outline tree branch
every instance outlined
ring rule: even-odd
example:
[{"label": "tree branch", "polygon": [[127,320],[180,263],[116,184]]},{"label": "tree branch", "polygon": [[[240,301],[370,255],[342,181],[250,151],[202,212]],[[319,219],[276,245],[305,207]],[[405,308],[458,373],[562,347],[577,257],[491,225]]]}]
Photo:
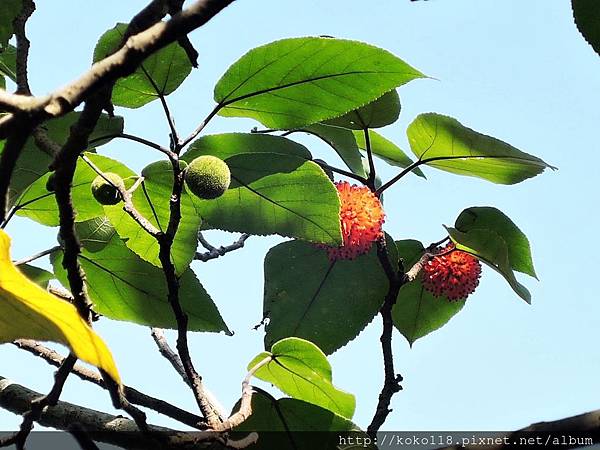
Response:
[{"label": "tree branch", "polygon": [[[112,415],[59,400],[54,407],[45,408],[39,419],[39,423],[44,426],[67,431],[73,423],[77,423],[86,430],[87,434],[92,440],[111,444],[130,449],[179,449],[194,445],[199,449],[205,448],[223,449],[227,448],[227,441],[218,433],[212,431],[180,432],[167,428],[149,425],[147,433],[140,432],[135,422],[129,419]],[[19,415],[26,414],[31,404],[40,394],[0,376],[0,407]]]},{"label": "tree branch", "polygon": [[226,246],[215,247],[206,241],[201,232],[198,232],[198,239],[201,244],[207,251],[202,253],[196,252],[194,259],[206,262],[210,260],[215,259],[228,253],[239,249],[243,248],[246,240],[251,236],[245,232],[235,241],[231,244]]},{"label": "tree branch", "polygon": [[[234,0],[198,0],[190,6],[165,22],[159,22],[128,38],[123,46],[116,52],[93,65],[91,69],[78,78],[62,88],[57,90],[49,96],[38,98],[35,104],[28,104],[19,105],[19,98],[13,98],[9,103],[20,110],[31,114],[31,121],[34,127],[40,123],[53,117],[59,117],[71,111],[89,97],[99,87],[115,81],[134,72],[144,59],[155,52],[206,23]],[[17,121],[17,116],[13,113],[0,120],[0,139],[6,138]]]},{"label": "tree branch", "polygon": [[[128,386],[123,386],[124,395],[130,402],[153,410],[157,412],[194,428],[204,429],[206,426],[202,418],[162,400],[150,396]],[[12,343],[21,349],[41,358],[49,364],[56,367],[60,366],[65,360],[63,356],[51,349],[33,340],[21,339]],[[105,389],[108,389],[101,376],[96,372],[80,364],[75,364],[71,372],[81,379],[87,381]]]}]

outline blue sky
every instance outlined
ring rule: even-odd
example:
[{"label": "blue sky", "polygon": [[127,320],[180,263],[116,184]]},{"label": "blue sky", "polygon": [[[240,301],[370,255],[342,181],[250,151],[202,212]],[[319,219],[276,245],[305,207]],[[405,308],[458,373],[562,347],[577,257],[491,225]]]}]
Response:
[{"label": "blue sky", "polygon": [[[597,209],[600,158],[595,134],[600,118],[597,106],[600,89],[600,60],[574,28],[569,1],[527,0],[377,1],[339,0],[317,1],[239,0],[191,37],[200,53],[200,66],[168,100],[182,134],[188,134],[212,108],[212,87],[229,65],[250,48],[284,37],[325,34],[364,41],[387,49],[436,80],[419,80],[399,89],[403,111],[399,122],[380,131],[407,150],[406,127],[419,112],[436,112],[453,116],[467,126],[506,141],[560,168],[515,186],[502,186],[427,169],[428,181],[408,176],[386,194],[387,231],[397,239],[416,238],[428,243],[443,237],[442,223],[451,225],[462,209],[471,206],[497,206],[513,219],[529,237],[540,282],[522,277],[534,296],[532,306],[519,299],[498,275],[486,269],[479,288],[461,312],[447,326],[416,342],[411,350],[401,334],[395,332],[394,349],[397,370],[404,376],[403,390],[394,399],[386,430],[497,430],[518,428],[542,420],[551,420],[599,408],[597,381],[600,359],[597,341],[600,317],[596,278],[599,267],[594,251],[600,219]],[[247,363],[262,349],[262,333],[251,329],[262,318],[263,254],[281,238],[249,238],[245,249],[220,260],[193,266],[236,336],[194,334],[190,340],[192,355],[207,385],[228,408],[236,402]],[[146,2],[60,0],[40,3],[28,29],[31,40],[31,85],[35,94],[48,93],[87,70],[97,37],[118,21],[125,22]],[[191,395],[155,350],[147,328],[102,319],[96,327],[110,345],[126,383],[194,411]],[[335,385],[357,395],[356,423],[365,427],[370,421],[381,385],[380,320],[376,319],[357,339],[331,356]],[[0,346],[1,374],[45,393],[52,384],[52,371],[46,364],[7,345]],[[17,218],[7,229],[14,238],[14,257],[22,257],[52,246],[57,231]],[[124,111],[127,131],[167,144],[168,130],[157,102],[140,110]],[[107,393],[71,377],[62,399],[112,412]],[[157,155],[125,142],[114,142],[101,150],[139,170]],[[257,124],[251,120],[216,118],[205,132],[248,131]],[[0,409],[0,429],[16,428],[19,418]],[[337,162],[317,140],[305,139],[312,152]],[[208,235],[217,243],[226,243],[234,237],[215,233]],[[380,163],[380,173],[385,180],[397,172]],[[152,423],[172,425],[169,420],[150,414]]]}]

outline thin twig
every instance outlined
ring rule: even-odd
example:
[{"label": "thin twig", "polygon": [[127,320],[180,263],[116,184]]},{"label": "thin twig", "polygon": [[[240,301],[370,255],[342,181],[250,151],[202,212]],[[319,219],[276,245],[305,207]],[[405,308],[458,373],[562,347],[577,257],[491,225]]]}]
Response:
[{"label": "thin twig", "polygon": [[255,373],[262,367],[272,361],[272,356],[267,356],[250,369],[242,383],[242,395],[239,410],[218,426],[215,430],[218,431],[228,431],[238,426],[246,420],[252,413],[251,401],[253,393],[253,389],[250,382]]},{"label": "thin twig", "polygon": [[89,146],[101,141],[108,139],[120,138],[130,140],[142,144],[159,151],[163,153],[168,156],[172,154],[171,150],[168,149],[158,144],[144,138],[129,134],[125,133],[119,133],[117,134],[107,135],[98,137],[90,140],[89,142]]},{"label": "thin twig", "polygon": [[53,247],[37,253],[28,257],[18,260],[13,263],[16,267],[17,266],[29,263],[43,257],[51,254],[62,249],[61,248],[60,246],[55,246]]},{"label": "thin twig", "polygon": [[250,234],[244,233],[235,241],[231,244],[226,246],[221,246],[217,248],[211,245],[206,241],[201,232],[198,232],[198,238],[199,242],[207,249],[207,252],[199,253],[201,252],[196,252],[194,259],[206,262],[213,259],[223,256],[228,253],[239,249],[243,248],[246,240],[250,237]]},{"label": "thin twig", "polygon": [[219,111],[223,106],[222,104],[217,104],[214,108],[202,122],[198,126],[188,137],[179,143],[179,148],[184,148],[193,140],[198,136],[210,121]]},{"label": "thin twig", "polygon": [[365,127],[363,130],[365,139],[365,148],[367,155],[369,166],[369,172],[367,180],[367,185],[373,189],[376,177],[376,173],[375,168],[374,161],[371,144],[369,128]]}]

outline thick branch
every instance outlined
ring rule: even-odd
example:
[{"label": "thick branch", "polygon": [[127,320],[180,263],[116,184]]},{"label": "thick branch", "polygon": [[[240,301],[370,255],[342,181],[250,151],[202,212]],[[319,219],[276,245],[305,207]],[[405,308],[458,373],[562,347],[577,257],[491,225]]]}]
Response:
[{"label": "thick branch", "polygon": [[215,247],[208,243],[200,232],[198,234],[198,240],[207,251],[202,253],[196,252],[194,259],[206,262],[210,260],[215,259],[228,253],[239,249],[243,248],[246,240],[251,236],[246,233],[242,234],[238,239],[231,244],[226,246]]},{"label": "thick branch", "polygon": [[[66,402],[59,401],[55,406],[44,409],[39,419],[41,425],[61,430],[67,431],[73,423],[77,423],[86,430],[87,435],[93,440],[107,443],[130,449],[174,449],[194,445],[199,449],[206,448],[225,449],[226,445],[218,433],[210,431],[186,432],[179,432],[166,428],[154,426],[148,426],[149,432],[144,434],[138,430],[136,423],[129,419],[112,415]],[[31,402],[40,397],[40,394],[0,376],[0,407],[19,415],[26,414],[29,410]]]}]

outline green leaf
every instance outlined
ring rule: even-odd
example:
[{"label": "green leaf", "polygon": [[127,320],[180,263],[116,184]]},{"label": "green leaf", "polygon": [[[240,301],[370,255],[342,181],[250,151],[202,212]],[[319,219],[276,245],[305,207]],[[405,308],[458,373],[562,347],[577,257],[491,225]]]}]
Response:
[{"label": "green leaf", "polygon": [[352,172],[360,176],[366,177],[365,171],[363,167],[360,152],[355,137],[351,131],[343,128],[321,124],[314,124],[297,131],[302,131],[314,135],[318,137],[333,148]]},{"label": "green leaf", "polygon": [[0,74],[3,74],[14,82],[16,82],[16,48],[12,45],[7,45],[4,49],[0,51]]},{"label": "green leaf", "polygon": [[21,273],[36,284],[45,289],[48,287],[49,281],[55,278],[54,274],[46,270],[42,269],[38,267],[27,264],[22,264],[16,267],[21,271]]},{"label": "green leaf", "polygon": [[[154,100],[158,99],[160,95],[165,96],[170,94],[180,86],[190,73],[192,69],[192,65],[185,51],[175,42],[159,50],[144,60],[140,67],[132,74],[126,77],[118,79],[113,90],[112,100],[115,105],[131,108],[138,108]],[[94,50],[94,62],[98,61],[111,54],[119,48],[128,24],[118,23],[115,27],[104,33],[100,38]]]},{"label": "green leaf", "polygon": [[117,232],[110,222],[108,218],[101,216],[83,222],[79,222],[75,224],[76,233],[81,244],[84,247],[90,252],[94,253],[103,249],[109,244],[112,238]]},{"label": "green leaf", "polygon": [[294,336],[306,339],[318,345],[326,354],[330,354],[354,339],[378,313],[388,289],[388,280],[380,265],[375,247],[369,253],[354,260],[339,260],[333,263],[329,261],[325,250],[305,242],[293,241],[280,244],[270,249],[265,258],[265,273],[264,316],[270,319],[266,326],[265,348],[269,348],[275,342],[283,338]]},{"label": "green leaf", "polygon": [[251,50],[229,68],[216,85],[214,95],[215,101],[223,106],[218,113],[224,116],[254,118],[269,128],[294,129],[339,116],[373,101],[392,89],[424,75],[387,51],[367,44],[355,41],[314,37],[306,37],[280,40]]},{"label": "green leaf", "polygon": [[517,295],[528,303],[531,303],[531,296],[528,290],[521,284],[517,280],[510,264],[508,248],[506,243],[502,237],[496,232],[486,229],[474,229],[465,233],[450,227],[446,227],[451,238],[455,243],[457,249],[467,252],[475,256],[502,275]]},{"label": "green leaf", "polygon": [[[49,226],[59,226],[58,210],[53,193],[47,190],[46,183],[51,174],[46,174],[30,185],[16,203],[19,208],[17,214],[31,219],[41,224]],[[91,183],[98,175],[81,157],[77,163],[72,186],[72,195],[73,203],[77,212],[76,221],[84,221],[105,215],[103,206],[94,199],[91,190]],[[108,157],[92,153],[84,153],[102,172],[113,172],[124,178],[136,176],[134,172],[121,163]]]},{"label": "green leaf", "polygon": [[[89,242],[84,242],[85,246],[78,260],[86,274],[86,283],[95,311],[111,319],[126,321],[148,326],[176,329],[177,325],[174,314],[168,301],[168,290],[163,271],[144,261],[126,247],[116,234],[105,247],[100,250],[96,248],[89,249]],[[196,277],[192,270],[188,268],[179,279],[180,286],[179,297],[182,308],[189,318],[188,329],[192,331],[221,332],[231,334],[220,315],[215,305]],[[66,273],[62,266],[62,253],[57,253],[51,258],[56,276],[64,285],[67,281]]]},{"label": "green leaf", "polygon": [[313,158],[306,147],[287,138],[278,136],[255,133],[224,133],[226,134],[207,135],[201,137],[190,145],[189,150],[183,154],[182,159],[189,163],[194,159],[203,155],[212,155],[226,161],[233,156],[246,153],[260,153],[264,152],[295,156],[306,159]]},{"label": "green leaf", "polygon": [[[48,167],[54,157],[35,144],[34,139],[30,138],[26,143],[16,165],[11,182],[11,194],[14,199],[33,183],[48,172]],[[50,139],[58,145],[62,147],[68,138],[70,132],[70,128],[80,117],[81,112],[72,112],[64,116],[48,121],[43,125]],[[106,136],[114,135],[122,132],[124,124],[122,117],[116,116],[112,118],[103,113],[90,137],[90,142],[94,142],[93,146],[97,147],[110,141],[110,138],[99,141],[94,140]],[[46,194],[45,181],[37,185],[40,189],[36,190],[38,194]],[[0,147],[0,154],[3,147],[3,143]]]},{"label": "green leaf", "polygon": [[[364,438],[368,436],[363,432],[352,422],[332,412],[318,406],[299,400],[291,398],[275,399],[262,389],[256,388],[251,401],[252,415],[240,425],[234,429],[231,435],[231,439],[239,439],[251,432],[258,432],[260,437],[256,443],[247,448],[251,450],[290,450],[307,449],[334,450],[356,448],[348,446],[340,445],[340,438],[347,436],[360,437]],[[361,444],[360,449],[374,449],[375,447]],[[234,408],[234,412],[239,409],[239,403]]]},{"label": "green leaf", "polygon": [[499,235],[507,245],[509,264],[512,270],[521,272],[537,278],[533,264],[529,241],[526,236],[504,213],[497,209],[492,207],[473,207],[463,210],[456,220],[455,227],[458,230],[465,233],[475,229],[485,229],[493,231]]},{"label": "green leaf", "polygon": [[[145,167],[142,172],[144,179],[143,184],[132,194],[132,201],[138,212],[157,228],[165,232],[169,223],[170,211],[170,201],[173,183],[173,174],[172,167],[169,161],[163,160],[151,164]],[[139,224],[122,209],[122,205],[104,206],[104,211],[120,236],[128,247],[144,260],[158,267],[162,267],[159,257],[159,244],[157,240],[141,228]],[[185,190],[181,194],[181,220],[171,250],[171,258],[178,275],[182,274],[189,266],[194,257],[197,246],[197,234],[201,221],[192,200],[192,195]]]},{"label": "green leaf", "polygon": [[572,6],[575,22],[579,30],[587,42],[592,46],[596,53],[600,55],[600,6],[597,0],[572,0]]},{"label": "green leaf", "polygon": [[22,0],[2,0],[2,10],[0,14],[0,50],[7,46],[9,41],[13,34],[13,21],[20,12],[22,7]]},{"label": "green leaf", "polygon": [[293,397],[325,408],[347,418],[351,418],[355,410],[355,399],[353,395],[337,389],[332,383],[332,376],[331,367],[324,353],[312,342],[294,337],[290,337],[279,341],[272,345],[270,352],[263,352],[256,356],[248,365],[248,371],[268,357],[273,358],[267,364],[259,368],[255,373],[255,377],[270,383],[279,388],[283,392]]},{"label": "green leaf", "polygon": [[476,177],[500,184],[515,184],[542,173],[547,168],[554,168],[539,158],[521,151],[504,142],[494,138],[477,132],[464,126],[453,118],[433,113],[419,115],[409,126],[407,132],[412,151],[423,163],[442,170],[461,175]]},{"label": "green leaf", "polygon": [[[414,163],[408,155],[395,144],[373,130],[369,130],[369,135],[372,153],[380,159],[393,166],[405,168]],[[364,131],[354,131],[354,135],[357,143],[360,149],[366,152],[366,141]],[[426,178],[421,169],[417,167],[411,172],[423,178]]]},{"label": "green leaf", "polygon": [[231,171],[232,183],[223,196],[213,200],[203,200],[193,197],[200,215],[212,226],[227,231],[242,232],[261,235],[276,234],[322,243],[337,244],[341,242],[339,211],[340,205],[337,190],[318,165],[299,157],[280,154],[264,153],[249,153],[232,156],[226,160]]},{"label": "green leaf", "polygon": [[401,109],[400,99],[396,90],[391,90],[376,100],[364,106],[339,117],[328,120],[327,124],[354,130],[363,130],[367,128],[380,128],[391,124],[397,121],[399,117]]},{"label": "green leaf", "polygon": [[[392,311],[392,317],[394,325],[407,340],[411,346],[418,339],[438,329],[444,325],[463,308],[466,300],[456,301],[451,301],[445,297],[436,297],[423,288],[422,279],[418,277],[414,280],[404,285],[400,290],[395,304]],[[419,259],[425,250],[421,242],[414,240],[403,240],[395,243],[399,254],[403,261],[405,270],[409,270]]]}]

